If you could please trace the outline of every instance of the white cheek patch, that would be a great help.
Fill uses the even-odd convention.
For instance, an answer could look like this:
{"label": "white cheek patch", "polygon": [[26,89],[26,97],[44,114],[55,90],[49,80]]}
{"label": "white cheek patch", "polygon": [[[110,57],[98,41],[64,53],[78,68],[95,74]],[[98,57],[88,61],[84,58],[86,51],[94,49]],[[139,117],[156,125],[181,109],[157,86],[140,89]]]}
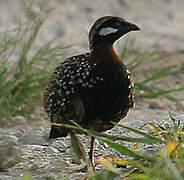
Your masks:
{"label": "white cheek patch", "polygon": [[118,29],[110,27],[106,27],[108,28],[103,28],[99,31],[99,35],[103,36],[107,36],[106,35],[114,33],[118,31]]}

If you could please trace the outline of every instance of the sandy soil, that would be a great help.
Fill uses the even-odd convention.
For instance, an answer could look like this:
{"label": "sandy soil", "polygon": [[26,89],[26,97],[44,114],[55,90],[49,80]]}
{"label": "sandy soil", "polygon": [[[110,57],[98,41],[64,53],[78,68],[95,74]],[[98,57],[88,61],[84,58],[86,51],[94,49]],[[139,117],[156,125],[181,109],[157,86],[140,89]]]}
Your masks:
{"label": "sandy soil", "polygon": [[[111,1],[105,0],[79,0],[75,1],[69,0],[51,0],[48,7],[53,8],[53,10],[47,21],[42,29],[40,40],[38,44],[46,40],[48,40],[54,37],[61,37],[62,42],[65,44],[77,44],[73,47],[76,52],[80,52],[87,49],[88,42],[87,33],[93,22],[98,18],[105,15],[115,15],[123,17],[137,24],[141,29],[140,33],[136,33],[137,45],[137,49],[144,51],[145,49],[158,48],[161,50],[169,52],[183,51],[184,47],[184,39],[183,32],[184,26],[183,22],[184,10],[184,3],[180,0],[170,1],[172,0],[151,1],[143,0],[136,2],[133,0],[115,0]],[[25,7],[21,0],[2,0],[0,3],[0,32],[6,31],[17,26],[18,22],[21,19],[24,23],[28,17],[30,19],[30,14],[25,14]],[[32,14],[39,12],[38,3],[44,2],[43,0],[32,0]]]}
{"label": "sandy soil", "polygon": [[[70,55],[88,50],[88,32],[91,25],[98,17],[106,15],[115,15],[123,17],[135,23],[141,27],[141,31],[132,35],[136,35],[137,44],[136,49],[137,52],[145,52],[145,50],[156,49],[164,53],[172,54],[158,64],[146,65],[135,70],[140,72],[148,70],[148,72],[141,77],[149,75],[150,70],[154,71],[161,67],[166,67],[177,62],[178,66],[178,72],[171,77],[164,78],[162,84],[158,84],[158,86],[164,89],[171,88],[176,88],[180,86],[184,86],[184,57],[183,53],[184,45],[184,38],[183,34],[184,26],[183,20],[184,14],[184,4],[182,0],[167,0],[153,1],[143,0],[139,1],[131,0],[112,0],[114,1],[102,0],[51,0],[49,6],[54,9],[44,25],[40,34],[40,38],[34,48],[36,48],[54,37],[59,38],[64,45],[74,44],[68,53]],[[18,130],[12,129],[0,129],[0,135],[16,136],[21,139],[25,140],[24,133],[28,138],[29,142],[20,142],[24,145],[17,145],[19,149],[23,149],[25,157],[24,161],[20,167],[24,166],[28,169],[22,170],[23,172],[31,170],[29,163],[33,163],[32,158],[38,160],[37,156],[42,156],[42,150],[46,149],[51,154],[47,155],[49,159],[44,171],[41,164],[36,173],[35,177],[39,178],[40,172],[44,176],[48,168],[53,168],[47,165],[51,162],[59,161],[63,158],[68,158],[70,153],[65,152],[67,156],[65,157],[59,151],[51,149],[56,147],[52,144],[53,147],[38,146],[34,145],[35,141],[41,141],[37,144],[45,142],[42,137],[43,129],[50,126],[48,122],[40,122],[43,123],[39,127],[42,131],[38,131],[38,127],[17,127]],[[175,92],[171,94],[180,100],[180,102],[174,102],[163,99],[157,99],[153,101],[147,100],[138,101],[134,109],[132,109],[124,120],[125,124],[127,123],[138,125],[147,121],[158,121],[168,116],[168,110],[176,114],[181,114],[184,109],[184,92]],[[2,0],[0,3],[0,31],[2,33],[15,28],[21,18],[22,22],[26,22],[29,18],[25,12],[25,7],[21,0]],[[2,175],[3,179],[14,179],[14,176],[20,177],[19,171],[17,172],[14,167],[7,172],[2,172],[0,176]],[[33,14],[39,11],[38,3],[43,1],[32,0]],[[117,44],[116,47],[121,47],[123,44],[126,38],[122,38]],[[64,143],[66,148],[68,145],[68,139],[62,141],[58,146]],[[57,170],[53,169],[52,174],[62,171],[62,169]],[[100,145],[98,148],[103,155],[103,150]],[[30,132],[26,132],[28,128],[33,128]],[[45,159],[42,159],[40,163],[45,163]],[[52,156],[54,152],[58,156],[56,157]],[[117,128],[110,132],[117,132]],[[21,121],[26,124],[25,118]],[[66,178],[68,173],[66,170],[65,172]],[[29,144],[31,139],[33,145]],[[37,155],[32,152],[41,153]],[[31,133],[30,139],[29,138],[30,133]],[[39,150],[35,150],[37,147]],[[56,159],[60,156],[60,159]]]}

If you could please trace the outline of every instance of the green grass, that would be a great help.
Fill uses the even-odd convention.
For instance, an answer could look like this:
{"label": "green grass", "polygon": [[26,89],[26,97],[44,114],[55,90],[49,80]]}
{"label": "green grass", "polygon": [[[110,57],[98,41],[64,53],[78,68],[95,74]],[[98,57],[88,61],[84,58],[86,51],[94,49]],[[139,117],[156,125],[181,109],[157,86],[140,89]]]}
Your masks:
{"label": "green grass", "polygon": [[[105,170],[99,173],[93,175],[88,179],[93,180],[100,180],[113,179],[117,177],[121,177],[128,180],[137,180],[137,179],[141,180],[160,179],[169,180],[171,179],[182,180],[184,176],[184,126],[171,115],[170,116],[171,123],[164,123],[158,124],[152,123],[148,123],[139,129],[136,129],[122,125],[123,124],[112,123],[120,127],[136,134],[139,138],[123,136],[112,136],[102,133],[98,133],[83,128],[79,125],[73,121],[73,125],[63,124],[54,124],[56,125],[74,129],[85,133],[109,145],[113,149],[118,152],[127,157],[126,159],[115,159],[108,157],[107,158],[99,157],[98,163],[99,163],[105,166]],[[142,144],[152,146],[152,151],[149,151],[145,148],[139,148],[137,147]],[[85,154],[84,149],[80,147],[80,154]],[[132,144],[130,148],[124,145],[128,142]],[[148,131],[147,125],[151,132],[145,132]],[[82,159],[88,159],[83,157]],[[144,130],[141,129],[144,128]],[[118,140],[118,142],[115,141]]]}
{"label": "green grass", "polygon": [[0,106],[0,117],[2,125],[7,123],[7,120],[11,121],[12,118],[18,115],[25,116],[29,120],[31,114],[34,114],[35,110],[38,106],[42,106],[41,102],[43,91],[50,76],[51,72],[51,67],[54,68],[61,60],[65,58],[66,51],[67,47],[65,47],[61,44],[56,44],[55,40],[51,40],[35,50],[34,46],[36,41],[38,40],[40,31],[42,26],[50,12],[48,8],[44,8],[46,3],[43,3],[40,7],[40,11],[36,17],[28,21],[27,25],[24,25],[20,22],[18,27],[12,31],[1,35],[5,38],[0,42]]}
{"label": "green grass", "polygon": [[[122,143],[117,143],[113,142],[108,139],[102,140],[105,142],[111,147],[115,150],[121,153],[130,157],[127,161],[122,160],[102,159],[100,163],[106,165],[106,170],[101,173],[92,176],[89,180],[94,180],[98,179],[105,180],[104,175],[108,179],[107,175],[116,177],[119,176],[124,177],[124,179],[132,180],[137,179],[141,180],[158,179],[171,179],[182,180],[184,176],[184,136],[183,125],[180,124],[180,121],[176,122],[175,118],[170,115],[170,120],[171,119],[172,123],[168,124],[149,124],[152,131],[152,136],[159,139],[157,140],[161,142],[157,142],[158,146],[159,147],[155,148],[154,147],[155,153],[150,153],[145,150],[140,150],[136,149],[132,150],[129,150],[131,153],[124,152],[124,147],[120,147]],[[150,133],[146,133],[142,134],[142,132],[143,131],[123,126],[121,127],[125,128],[130,131],[137,132],[138,135],[143,134],[143,139],[150,135]],[[123,163],[124,161],[124,168],[116,168],[115,164],[119,165]],[[100,139],[103,138],[99,136],[96,138]],[[136,152],[136,154],[132,154],[132,152]],[[139,157],[136,157],[138,153]],[[139,143],[139,141],[136,142]],[[152,142],[154,144],[156,143]]]}
{"label": "green grass", "polygon": [[[166,59],[167,55],[160,55],[159,51],[149,51],[133,57],[132,56],[135,50],[136,41],[135,37],[129,37],[126,41],[121,52],[121,59],[125,60],[125,62],[128,68],[133,72],[133,76],[135,80],[135,85],[137,96],[138,98],[151,99],[160,98],[165,98],[172,101],[178,101],[177,97],[172,96],[171,93],[184,91],[184,86],[176,87],[169,89],[164,88],[164,78],[169,77],[171,78],[178,73],[178,66],[176,62],[174,65],[169,65],[166,67],[160,67],[161,63],[165,64],[164,63],[165,59]],[[137,71],[140,67],[144,67],[144,65],[148,66],[150,67],[146,70],[141,71]],[[157,66],[157,69],[153,69],[152,65],[154,62]],[[144,76],[147,71],[149,75]],[[159,88],[159,86],[161,83],[163,87]]]}

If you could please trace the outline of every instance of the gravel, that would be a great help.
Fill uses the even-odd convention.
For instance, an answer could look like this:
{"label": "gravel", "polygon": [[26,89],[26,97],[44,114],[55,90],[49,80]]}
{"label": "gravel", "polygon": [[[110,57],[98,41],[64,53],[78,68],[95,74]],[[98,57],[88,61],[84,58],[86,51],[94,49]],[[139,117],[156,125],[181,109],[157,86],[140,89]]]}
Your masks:
{"label": "gravel", "polygon": [[[140,1],[130,0],[114,0],[113,2],[105,0],[84,0],[79,0],[75,1],[69,0],[51,0],[49,6],[54,9],[45,23],[42,28],[35,46],[37,48],[47,41],[53,38],[59,38],[64,45],[75,45],[70,48],[70,55],[76,53],[80,53],[88,50],[88,37],[87,33],[90,27],[97,18],[106,15],[115,15],[123,17],[137,24],[142,30],[136,33],[137,51],[144,51],[156,48],[162,51],[172,53],[183,52],[184,46],[184,38],[183,33],[184,25],[183,21],[184,13],[184,3],[180,0],[171,1],[171,0],[152,1],[144,0]],[[21,126],[9,128],[0,128],[0,180],[14,180],[21,179],[29,171],[32,175],[34,180],[47,179],[84,179],[87,174],[80,172],[74,172],[75,168],[81,167],[72,161],[70,139],[69,137],[49,141],[48,136],[50,128],[49,123],[44,122],[39,127],[25,125],[26,119],[17,116],[14,120],[23,122]],[[160,107],[159,103],[154,102],[149,104],[139,103],[128,115],[121,123],[133,127],[139,127],[147,122],[153,122],[157,123],[164,122],[170,122],[168,115],[168,111]],[[0,33],[4,33],[17,27],[20,18],[24,24],[30,17],[26,15],[24,7],[21,0],[2,0],[0,3]],[[116,153],[104,143],[97,141],[95,151],[95,159],[97,160],[99,156],[122,157],[122,155]],[[130,135],[134,134],[116,127],[106,132],[115,135],[119,135],[123,134]],[[88,152],[90,138],[85,136],[79,135]],[[33,14],[39,12],[38,3],[42,1],[32,0]],[[177,113],[176,118],[184,123],[184,114]],[[117,48],[121,47],[126,38],[124,38],[116,44]],[[101,169],[104,167],[98,166],[97,169]],[[146,145],[145,149],[150,149]]]}
{"label": "gravel", "polygon": [[[27,126],[23,125],[18,127],[8,128],[6,130],[0,129],[0,172],[0,180],[10,180],[19,179],[29,171],[32,175],[32,179],[38,180],[43,179],[60,179],[64,178],[69,179],[81,179],[86,177],[85,173],[74,171],[80,169],[83,165],[76,164],[72,159],[71,152],[71,148],[70,137],[62,138],[58,138],[53,140],[49,140],[45,135],[49,133],[50,129],[47,124],[43,124],[43,125],[39,127],[31,126]],[[95,161],[97,161],[100,156],[107,157],[120,158],[126,158],[126,157],[116,152],[100,141],[96,140],[95,155]],[[171,121],[167,116],[160,118],[147,119],[141,120],[142,119],[129,120],[130,117],[120,122],[127,126],[138,128],[148,122],[157,123],[170,123]],[[131,136],[135,137],[135,134],[116,126],[112,129],[107,131],[106,134],[117,135],[124,135]],[[90,146],[90,137],[83,135],[78,135],[79,139],[83,143],[86,150],[89,151]],[[139,148],[143,148],[148,152],[156,153],[155,152],[157,145],[140,145]],[[184,125],[184,114],[176,115],[176,119],[181,121]],[[100,164],[97,168],[97,171],[101,171],[103,168]],[[124,142],[124,145],[130,147],[132,144]],[[26,130],[21,134],[22,129]],[[149,131],[146,127],[145,131]]]}

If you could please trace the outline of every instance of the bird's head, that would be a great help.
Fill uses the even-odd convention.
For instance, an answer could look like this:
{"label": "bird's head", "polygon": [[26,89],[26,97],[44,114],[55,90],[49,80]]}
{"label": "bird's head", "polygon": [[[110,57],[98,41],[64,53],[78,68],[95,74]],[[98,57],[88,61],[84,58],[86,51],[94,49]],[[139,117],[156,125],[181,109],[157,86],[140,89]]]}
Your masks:
{"label": "bird's head", "polygon": [[91,28],[89,34],[89,39],[90,49],[93,50],[107,45],[111,45],[118,39],[125,34],[131,31],[133,31],[140,30],[138,26],[129,22],[128,22],[122,18],[118,17],[109,16],[105,16],[98,19],[97,20]]}

